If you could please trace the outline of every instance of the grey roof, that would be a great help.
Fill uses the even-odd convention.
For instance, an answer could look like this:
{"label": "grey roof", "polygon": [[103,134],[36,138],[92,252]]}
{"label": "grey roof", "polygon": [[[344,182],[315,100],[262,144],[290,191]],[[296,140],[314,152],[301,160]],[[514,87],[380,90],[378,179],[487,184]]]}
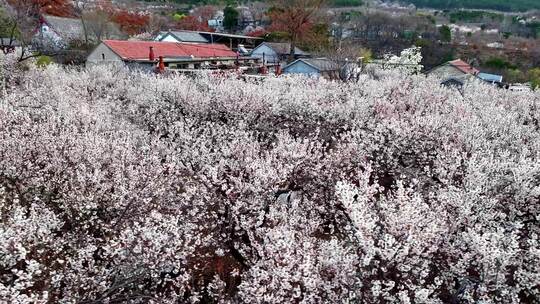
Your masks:
{"label": "grey roof", "polygon": [[442,81],[441,80],[441,85],[447,86],[449,87],[454,86],[458,86],[460,87],[464,85],[466,80],[455,77],[450,77],[446,79]]}
{"label": "grey roof", "polygon": [[171,30],[167,32],[160,32],[157,37],[160,42],[164,38],[165,34],[169,33],[177,37],[177,39],[186,42],[209,43],[212,38],[213,35],[214,39],[219,38],[247,39],[250,40],[263,40],[259,37],[255,37],[240,35],[224,33],[216,32],[194,31],[184,30]]}
{"label": "grey roof", "polygon": [[168,31],[159,31],[154,38],[155,41],[160,41],[165,35],[169,33]]}
{"label": "grey roof", "polygon": [[335,62],[327,58],[302,58],[296,60],[285,67],[284,69],[286,69],[291,66],[299,62],[303,62],[313,67],[319,71],[321,72],[330,71],[336,71],[340,69],[339,65]]}
{"label": "grey roof", "polygon": [[10,46],[17,47],[21,45],[19,41],[15,39],[11,39],[8,37],[0,37],[0,46]]}
{"label": "grey roof", "polygon": [[44,18],[47,25],[54,30],[54,32],[63,38],[68,40],[79,39],[84,38],[84,32],[81,20],[80,19],[59,17],[55,16],[47,15]]}
{"label": "grey roof", "polygon": [[[49,15],[45,15],[44,19],[47,25],[54,30],[54,32],[60,36],[64,39],[69,40],[77,40],[75,39],[83,40],[85,37],[85,33],[82,21],[78,18],[69,18],[53,16]],[[106,29],[99,29],[102,33],[102,39],[105,38],[111,39],[112,38],[116,39],[120,39],[124,36],[116,24],[108,21]],[[96,39],[95,31],[93,29],[91,24],[87,24],[87,33],[90,39]]]}
{"label": "grey roof", "polygon": [[198,33],[199,33],[204,36],[204,35],[215,36],[230,38],[244,39],[255,40],[261,40],[264,38],[248,36],[244,35],[240,35],[224,33],[216,32],[210,32],[198,31]]}
{"label": "grey roof", "polygon": [[[202,36],[202,35],[197,32],[189,31],[169,31],[168,33],[172,35],[178,40],[184,42],[209,43],[207,42],[209,41]],[[162,36],[161,41],[164,37],[166,36]]]}
{"label": "grey roof", "polygon": [[[260,45],[265,45],[269,47],[275,51],[278,55],[286,55],[290,53],[290,43],[286,43],[268,42],[264,42]],[[297,47],[295,47],[295,55],[301,55],[299,56],[306,55],[310,55]]]}

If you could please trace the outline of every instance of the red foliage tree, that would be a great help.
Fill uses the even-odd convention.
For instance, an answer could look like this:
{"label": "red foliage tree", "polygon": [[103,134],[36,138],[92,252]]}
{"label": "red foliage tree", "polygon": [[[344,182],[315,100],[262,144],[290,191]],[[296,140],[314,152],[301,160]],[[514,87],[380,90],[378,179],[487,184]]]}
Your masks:
{"label": "red foliage tree", "polygon": [[266,35],[267,33],[268,32],[264,29],[256,29],[252,31],[248,33],[247,32],[247,36],[256,37],[262,37]]}
{"label": "red foliage tree", "polygon": [[127,34],[132,35],[139,34],[143,32],[148,25],[150,20],[150,16],[136,13],[129,12],[121,10],[112,12],[111,20],[119,25],[121,30]]}
{"label": "red foliage tree", "polygon": [[288,34],[291,45],[290,48],[290,60],[294,59],[294,51],[297,43],[306,40],[313,31],[314,21],[318,12],[324,4],[326,0],[275,0],[275,7],[268,12],[268,15],[272,21],[270,31],[284,32]]}
{"label": "red foliage tree", "polygon": [[176,25],[178,29],[186,30],[199,31],[212,31],[212,29],[208,26],[207,22],[201,21],[197,17],[193,16],[187,16],[178,21]]}
{"label": "red foliage tree", "polygon": [[40,14],[45,14],[57,16],[62,17],[74,17],[74,8],[70,0],[9,0],[6,2],[16,9],[23,8],[29,12],[32,16],[37,16]]}
{"label": "red foliage tree", "polygon": [[34,0],[41,9],[41,13],[62,17],[74,17],[74,10],[71,1],[65,0]]}

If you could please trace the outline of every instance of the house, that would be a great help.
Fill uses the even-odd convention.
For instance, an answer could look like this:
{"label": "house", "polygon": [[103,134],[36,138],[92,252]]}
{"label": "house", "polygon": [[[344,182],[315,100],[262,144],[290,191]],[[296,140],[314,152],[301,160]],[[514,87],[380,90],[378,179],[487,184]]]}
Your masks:
{"label": "house", "polygon": [[516,92],[529,92],[533,91],[530,84],[525,84],[517,83],[515,84],[509,84],[508,86],[508,90]]}
{"label": "house", "polygon": [[223,23],[224,17],[224,13],[222,10],[217,12],[216,13],[212,19],[208,20],[208,26],[213,29],[217,31],[223,31],[224,29]]}
{"label": "house", "polygon": [[335,62],[326,58],[300,58],[289,64],[283,68],[283,74],[301,74],[306,76],[315,77],[323,77],[327,79],[339,79],[340,75],[340,66]]}
{"label": "house", "polygon": [[239,60],[248,61],[250,58],[239,58],[236,53],[223,45],[215,44],[217,45],[187,43],[144,41],[105,40],[89,54],[86,62],[87,66],[93,65],[104,64],[119,65],[146,71],[151,71],[155,69],[158,62],[158,58],[162,59],[165,68],[174,69],[191,69],[218,68],[221,66],[235,66]]}
{"label": "house", "polygon": [[157,41],[172,42],[195,43],[209,43],[209,41],[200,34],[198,32],[181,30],[175,31],[169,31],[160,33],[155,39]]}
{"label": "house", "polygon": [[239,47],[242,46],[251,49],[263,40],[262,38],[243,35],[232,34],[215,32],[207,32],[199,31],[198,33],[208,40],[211,43],[216,44],[223,44],[227,46],[231,49],[235,51],[239,50]]}
{"label": "house", "polygon": [[476,69],[467,63],[460,59],[450,61],[443,64],[434,68],[427,72],[428,75],[432,75],[443,80],[446,80],[451,78],[464,81],[470,79],[476,78],[480,71]]}
{"label": "house", "polygon": [[242,52],[241,47],[249,47],[253,46],[258,42],[262,40],[262,38],[248,36],[214,32],[197,31],[179,30],[171,30],[167,32],[161,32],[153,39],[157,41],[180,42],[199,43],[222,44],[233,50]]}
{"label": "house", "polygon": [[484,73],[480,72],[479,74],[478,72],[478,77],[483,80],[489,83],[496,84],[502,84],[503,80],[503,76],[494,74]]}
{"label": "house", "polygon": [[491,42],[493,43],[488,43],[486,46],[490,48],[498,49],[502,49],[504,48],[504,44],[501,42]]}
{"label": "house", "polygon": [[[262,59],[264,64],[280,64],[286,62],[289,56],[291,47],[290,43],[263,42],[252,51],[251,56]],[[294,55],[295,59],[309,57],[310,55],[297,47],[295,47]]]}
{"label": "house", "polygon": [[70,45],[77,44],[95,43],[105,39],[123,39],[125,36],[115,24],[108,21],[99,22],[89,21],[84,22],[79,18],[67,18],[48,15],[45,15],[40,18],[40,24],[33,38],[34,45],[38,48],[56,50],[68,48]]}

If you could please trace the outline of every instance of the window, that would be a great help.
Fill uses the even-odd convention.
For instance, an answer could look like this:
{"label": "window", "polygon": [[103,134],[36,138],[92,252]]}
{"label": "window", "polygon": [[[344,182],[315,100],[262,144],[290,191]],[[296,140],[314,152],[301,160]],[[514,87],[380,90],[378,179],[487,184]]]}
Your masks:
{"label": "window", "polygon": [[104,53],[100,54],[102,55],[102,60],[105,60],[105,54]]}

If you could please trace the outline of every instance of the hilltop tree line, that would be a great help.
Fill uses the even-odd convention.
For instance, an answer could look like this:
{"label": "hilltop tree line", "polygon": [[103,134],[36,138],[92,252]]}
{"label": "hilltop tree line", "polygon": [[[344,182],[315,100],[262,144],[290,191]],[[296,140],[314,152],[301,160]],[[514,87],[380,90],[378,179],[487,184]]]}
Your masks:
{"label": "hilltop tree line", "polygon": [[451,0],[453,1],[445,0],[402,0],[406,3],[411,3],[419,7],[424,7],[440,9],[454,9],[458,8],[479,9],[506,11],[526,11],[534,9],[540,9],[540,2],[536,0],[460,0]]}
{"label": "hilltop tree line", "polygon": [[[210,5],[235,5],[241,3],[241,1],[225,0],[162,0],[165,2],[175,3],[177,4],[193,6]],[[364,5],[366,1],[360,0],[328,0],[328,4],[333,7],[355,7]],[[254,2],[265,2],[269,3],[275,0],[262,0],[258,1],[251,1]],[[155,2],[155,0],[144,0],[150,2]]]}

